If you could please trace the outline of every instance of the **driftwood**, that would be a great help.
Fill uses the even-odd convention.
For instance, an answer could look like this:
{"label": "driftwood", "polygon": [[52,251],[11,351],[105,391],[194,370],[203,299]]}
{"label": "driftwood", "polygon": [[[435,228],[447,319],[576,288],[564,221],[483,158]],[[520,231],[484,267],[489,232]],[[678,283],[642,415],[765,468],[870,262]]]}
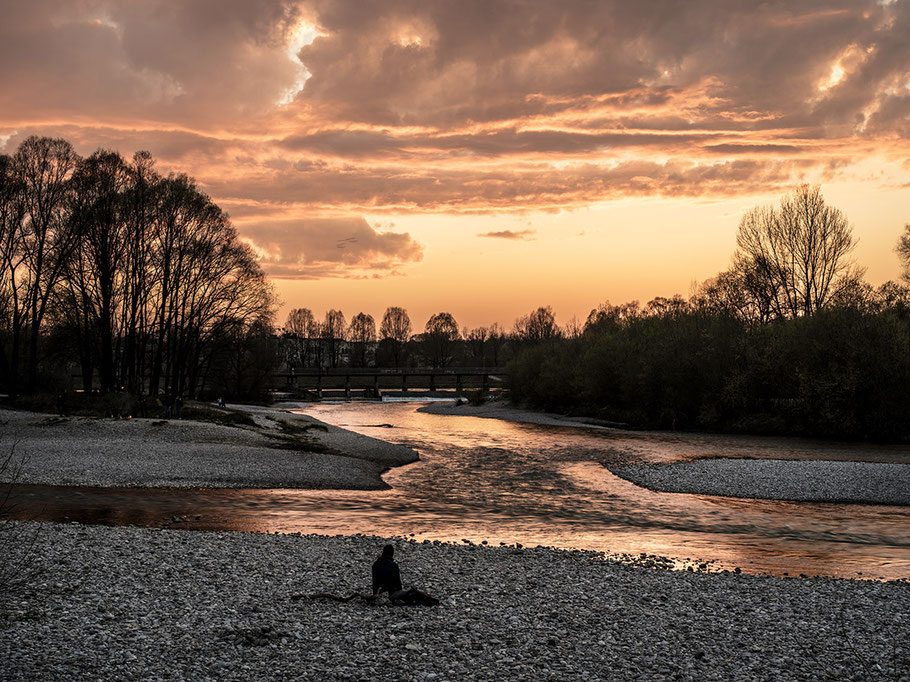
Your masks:
{"label": "driftwood", "polygon": [[377,602],[377,597],[373,595],[358,593],[356,591],[347,596],[341,596],[329,593],[323,593],[297,594],[291,595],[290,600],[297,601],[304,599],[314,600],[323,599],[332,600],[340,602],[349,602],[357,599],[365,603],[373,604]]}
{"label": "driftwood", "polygon": [[[308,599],[313,600],[324,599],[342,602],[350,602],[356,599],[364,603],[374,605],[378,603],[379,595],[363,594],[355,591],[346,597],[329,593],[294,594],[289,598],[293,601],[298,601],[302,599]],[[389,605],[411,605],[434,606],[439,605],[439,600],[427,594],[416,588],[412,588],[397,594],[395,599],[390,598]]]}

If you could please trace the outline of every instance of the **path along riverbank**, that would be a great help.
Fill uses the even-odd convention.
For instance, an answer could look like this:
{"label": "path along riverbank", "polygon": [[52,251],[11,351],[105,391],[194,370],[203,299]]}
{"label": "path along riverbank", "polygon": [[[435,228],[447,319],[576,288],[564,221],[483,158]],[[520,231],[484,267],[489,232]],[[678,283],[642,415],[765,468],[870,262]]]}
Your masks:
{"label": "path along riverbank", "polygon": [[369,588],[369,565],[387,540],[358,536],[338,537],[199,532],[23,522],[14,528],[37,539],[31,551],[32,577],[4,596],[0,610],[0,658],[3,680],[66,679],[171,679],[579,680],[590,679],[709,680],[910,679],[910,585],[828,579],[791,579],[664,570],[608,561],[593,553],[507,547],[459,546],[394,540],[405,583],[415,583],[443,600],[438,607],[391,607],[313,599],[291,600],[294,594],[324,592],[343,594]]}
{"label": "path along riverbank", "polygon": [[56,485],[146,487],[381,489],[388,487],[380,477],[389,467],[417,461],[418,455],[413,450],[328,425],[313,418],[272,409],[245,406],[234,411],[248,417],[235,425],[187,420],[69,418],[0,408],[0,457],[12,452],[18,467],[15,482]]}
{"label": "path along riverbank", "polygon": [[[554,426],[572,426],[597,429],[616,438],[604,438],[604,450],[616,450],[604,464],[613,474],[654,491],[759,499],[910,506],[910,449],[905,446],[882,446],[791,438],[762,438],[712,434],[709,439],[699,433],[640,432],[611,429],[554,415],[523,410],[497,403],[476,406],[452,403],[435,403],[419,408],[429,414],[476,417]],[[638,449],[635,443],[647,434],[648,449]],[[655,460],[655,439],[662,445]]]}

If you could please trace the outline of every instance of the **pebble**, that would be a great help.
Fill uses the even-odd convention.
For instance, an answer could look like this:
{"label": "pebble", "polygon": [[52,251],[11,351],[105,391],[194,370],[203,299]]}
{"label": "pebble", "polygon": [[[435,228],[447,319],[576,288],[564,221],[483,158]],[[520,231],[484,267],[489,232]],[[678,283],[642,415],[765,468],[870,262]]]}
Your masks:
{"label": "pebble", "polygon": [[[190,420],[169,420],[156,427],[151,419],[116,420],[73,417],[60,419],[47,415],[0,408],[0,453],[15,451],[18,483],[58,485],[191,488],[262,488],[383,489],[388,487],[380,477],[387,468],[417,461],[419,455],[410,448],[385,442],[322,423],[314,418],[249,406],[245,409],[267,426],[241,428]],[[280,424],[313,426],[295,443],[299,449],[288,449],[291,443],[274,434]],[[188,518],[174,517],[173,523],[187,522]]]}
{"label": "pebble", "polygon": [[[783,680],[907,678],[910,655],[910,583],[820,578],[777,578],[744,574],[674,571],[648,555],[615,562],[599,553],[530,548],[430,544],[366,536],[265,535],[17,522],[39,532],[31,555],[32,577],[0,597],[0,677],[5,681],[57,679],[249,680],[253,679],[488,680],[704,679]],[[370,565],[386,542],[393,542],[405,585],[419,575],[419,587],[443,600],[438,607],[400,607],[290,598],[300,593],[368,591]]]}

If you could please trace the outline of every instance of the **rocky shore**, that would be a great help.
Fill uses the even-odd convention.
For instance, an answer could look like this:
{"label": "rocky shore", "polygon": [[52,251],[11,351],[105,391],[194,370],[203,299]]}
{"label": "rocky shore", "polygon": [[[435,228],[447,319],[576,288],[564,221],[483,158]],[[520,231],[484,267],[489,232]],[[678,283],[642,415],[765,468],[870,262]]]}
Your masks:
{"label": "rocky shore", "polygon": [[417,461],[418,455],[413,450],[334,427],[307,416],[254,408],[244,408],[247,423],[233,425],[187,420],[126,419],[122,420],[53,416],[0,408],[0,455],[13,451],[21,467],[15,480],[20,483],[91,486],[166,487],[385,489],[381,474],[390,467]]}
{"label": "rocky shore", "polygon": [[5,594],[0,605],[0,657],[3,680],[178,680],[324,679],[353,680],[715,680],[910,679],[910,584],[770,577],[663,570],[659,560],[640,556],[636,565],[613,562],[593,553],[510,547],[459,546],[394,540],[405,583],[415,583],[443,600],[439,607],[397,607],[292,596],[325,592],[341,595],[368,589],[370,564],[386,540],[359,536],[336,537],[198,532],[53,524],[19,523],[16,529],[35,536],[29,579]]}

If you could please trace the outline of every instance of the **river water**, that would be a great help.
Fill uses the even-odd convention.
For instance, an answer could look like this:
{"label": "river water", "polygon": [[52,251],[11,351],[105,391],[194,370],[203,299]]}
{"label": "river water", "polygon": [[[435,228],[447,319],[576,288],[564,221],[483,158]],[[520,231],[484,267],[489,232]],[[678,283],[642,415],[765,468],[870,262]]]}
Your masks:
{"label": "river water", "polygon": [[389,491],[213,490],[189,491],[80,488],[66,494],[68,503],[43,517],[100,523],[158,525],[176,515],[180,520],[172,527],[338,534],[408,535],[417,539],[539,545],[597,550],[615,555],[647,553],[670,557],[680,566],[707,563],[711,570],[740,568],[743,572],[894,579],[910,577],[910,511],[907,507],[787,502],[652,492],[612,475],[604,464],[627,461],[670,461],[710,456],[908,461],[906,449],[826,444],[813,441],[619,431],[568,426],[536,425],[460,416],[442,416],[418,412],[418,403],[321,403],[299,410],[326,422],[370,436],[412,447],[420,453],[420,462],[391,470],[385,477]]}

